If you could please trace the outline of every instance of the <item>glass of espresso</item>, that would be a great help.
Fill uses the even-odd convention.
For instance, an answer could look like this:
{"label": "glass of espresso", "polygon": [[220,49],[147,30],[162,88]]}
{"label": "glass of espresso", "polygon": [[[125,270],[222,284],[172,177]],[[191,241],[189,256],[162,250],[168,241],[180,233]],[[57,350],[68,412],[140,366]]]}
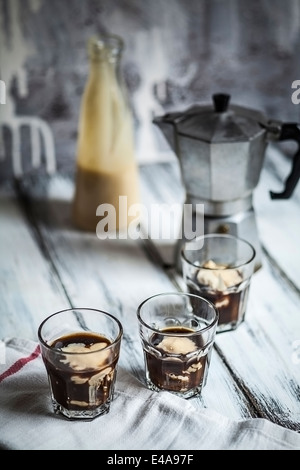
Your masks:
{"label": "glass of espresso", "polygon": [[173,293],[169,292],[155,295],[147,299],[139,305],[137,312],[140,336],[144,354],[146,386],[150,389],[156,391],[164,390],[186,399],[201,394],[202,389],[206,382],[218,319],[218,312],[211,302],[197,295],[186,293]]}
{"label": "glass of espresso", "polygon": [[182,248],[181,254],[183,278],[189,292],[200,295],[214,303],[219,313],[219,320],[217,329],[217,333],[234,330],[244,321],[247,305],[251,279],[254,269],[255,256],[256,256],[255,250],[250,243],[240,238],[226,234],[208,234],[196,238],[185,243]]}
{"label": "glass of espresso", "polygon": [[51,396],[54,412],[70,419],[91,419],[109,412],[110,407],[113,397],[123,329],[119,320],[110,314],[100,310],[85,308],[75,308],[60,311],[46,318],[39,327],[38,334],[42,356],[48,376]]}

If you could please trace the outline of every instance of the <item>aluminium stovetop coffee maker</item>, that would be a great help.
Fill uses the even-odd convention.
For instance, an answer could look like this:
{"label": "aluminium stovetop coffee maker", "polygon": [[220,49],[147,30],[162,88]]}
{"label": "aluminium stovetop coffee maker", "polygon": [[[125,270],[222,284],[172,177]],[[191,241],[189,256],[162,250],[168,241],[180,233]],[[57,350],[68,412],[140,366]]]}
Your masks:
{"label": "aluminium stovetop coffee maker", "polygon": [[[269,120],[259,111],[236,105],[230,104],[230,95],[219,93],[213,95],[213,105],[195,105],[183,112],[174,112],[154,118],[153,123],[159,127],[179,160],[183,183],[186,191],[185,206],[191,207],[190,211],[193,227],[199,227],[200,233],[229,233],[245,239],[252,243],[256,250],[256,270],[261,266],[261,251],[252,199],[253,192],[258,183],[263,164],[266,147],[270,141],[292,139],[300,143],[300,126],[296,123],[284,123]],[[284,190],[280,193],[270,192],[271,199],[290,198],[300,176],[300,153],[299,145],[293,160],[292,171],[286,180]],[[181,245],[187,238],[182,231],[178,244],[175,263],[181,271],[180,252]],[[201,220],[198,225],[197,219]]]}

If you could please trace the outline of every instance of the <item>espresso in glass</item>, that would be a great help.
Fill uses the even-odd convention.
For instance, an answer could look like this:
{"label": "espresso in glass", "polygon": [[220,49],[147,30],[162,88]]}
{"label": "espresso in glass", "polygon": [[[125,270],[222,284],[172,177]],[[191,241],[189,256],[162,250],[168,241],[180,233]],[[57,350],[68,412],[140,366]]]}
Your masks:
{"label": "espresso in glass", "polygon": [[202,348],[203,344],[201,337],[190,337],[194,330],[186,328],[172,327],[163,329],[158,333],[153,334],[149,341],[150,345],[149,349],[145,350],[145,359],[147,363],[149,377],[152,383],[160,389],[181,393],[195,389],[198,385],[203,383],[205,375],[206,368],[209,364],[207,354],[203,354]]}
{"label": "espresso in glass", "polygon": [[53,408],[55,413],[71,419],[92,419],[99,415],[108,413],[113,398],[122,333],[122,326],[116,318],[105,312],[87,308],[85,309],[71,309],[59,312],[47,318],[41,325],[38,332],[42,355],[48,377]]}
{"label": "espresso in glass", "polygon": [[[52,343],[53,353],[50,352],[45,359],[45,365],[51,385],[53,395],[57,403],[64,408],[70,411],[82,411],[83,409],[87,412],[95,410],[100,406],[106,403],[110,395],[111,388],[114,384],[115,371],[118,358],[113,355],[108,347],[112,342],[103,336],[91,333],[75,333],[75,334],[64,336],[57,339]],[[67,354],[57,354],[57,350]]]}
{"label": "espresso in glass", "polygon": [[184,398],[189,398],[200,394],[206,383],[215,336],[218,319],[218,312],[213,304],[200,296],[187,293],[169,293],[156,294],[142,302],[138,308],[137,315],[139,326],[140,336],[144,354],[145,372],[145,381],[148,388],[155,391],[167,391]]}
{"label": "espresso in glass", "polygon": [[189,292],[200,295],[212,302],[218,310],[219,314],[217,333],[234,330],[244,321],[248,302],[248,298],[252,275],[254,270],[255,254],[255,250],[249,242],[231,235],[219,234],[207,234],[209,235],[200,236],[190,242],[186,242],[182,249],[181,255],[183,276],[186,286]]}

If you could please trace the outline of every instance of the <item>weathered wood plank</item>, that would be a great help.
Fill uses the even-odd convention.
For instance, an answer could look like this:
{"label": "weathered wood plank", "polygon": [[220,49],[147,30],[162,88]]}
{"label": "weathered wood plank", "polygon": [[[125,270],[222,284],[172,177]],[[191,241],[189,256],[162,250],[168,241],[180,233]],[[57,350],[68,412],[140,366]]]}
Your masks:
{"label": "weathered wood plank", "polygon": [[[263,268],[253,276],[246,322],[235,332],[218,335],[216,342],[217,351],[237,380],[238,386],[250,397],[257,414],[284,426],[299,430],[300,418],[299,396],[300,366],[293,361],[294,346],[300,338],[299,304],[300,300],[299,292],[291,284],[285,276],[298,280],[300,271],[299,264],[299,250],[295,228],[299,220],[299,212],[298,187],[291,201],[269,201],[268,189],[276,189],[276,174],[271,172],[267,161],[267,166],[262,175],[260,183],[259,194],[266,193],[261,199],[255,199],[259,207],[257,218],[261,221],[260,230],[265,253],[263,257]],[[165,197],[159,189],[163,184],[156,173],[153,178],[148,167],[142,174],[148,187],[158,186],[147,194],[154,200],[153,194],[159,191],[159,198]],[[182,197],[182,193],[178,192],[178,182],[168,186],[169,190],[166,196],[168,203],[172,203]],[[285,205],[284,226],[280,222],[280,211],[273,209],[277,203]],[[185,286],[177,272],[170,270],[170,276],[176,280],[181,289],[185,291]],[[283,156],[277,154],[276,168],[280,166],[280,160]],[[281,236],[281,249],[275,246]],[[290,244],[288,253],[283,247]],[[154,244],[160,249],[159,243],[153,240]],[[289,261],[293,259],[292,267],[289,267]],[[271,203],[273,210],[267,211]],[[170,188],[175,190],[172,196]],[[169,175],[173,174],[170,168]],[[273,237],[274,230],[277,236]]]}
{"label": "weathered wood plank", "polygon": [[[174,289],[178,277],[164,271],[161,264],[169,264],[166,256],[166,246],[172,247],[167,240],[155,241],[149,252],[149,241],[113,240],[98,240],[95,234],[87,234],[75,230],[70,219],[70,204],[73,192],[73,182],[57,176],[44,185],[39,182],[35,185],[24,186],[26,220],[12,197],[8,212],[17,214],[11,227],[3,218],[4,225],[10,228],[8,237],[2,237],[4,248],[16,240],[21,254],[25,246],[28,256],[18,261],[24,271],[30,260],[41,257],[42,270],[38,262],[36,271],[44,281],[50,275],[50,285],[54,284],[54,303],[46,294],[47,314],[71,304],[75,306],[86,305],[109,310],[120,318],[124,326],[124,338],[120,365],[131,370],[139,379],[143,381],[143,366],[142,353],[139,341],[135,314],[137,306],[144,298],[155,293]],[[297,397],[299,393],[299,365],[292,361],[293,345],[300,337],[298,315],[299,296],[273,267],[265,256],[263,269],[254,275],[246,321],[236,332],[218,335],[208,382],[201,399],[193,400],[197,405],[209,407],[226,415],[235,418],[262,416],[295,430],[299,423],[299,409]],[[148,204],[165,202],[169,204],[176,203],[183,193],[177,170],[164,165],[147,167],[142,168],[144,198]],[[19,325],[20,336],[35,334],[33,327],[24,330],[23,321],[13,316],[11,325],[5,322],[7,332],[15,325]],[[23,247],[15,231],[15,222],[21,220]],[[40,293],[50,288],[47,284],[39,286],[36,296],[40,300]],[[21,297],[29,295],[25,283],[20,285]],[[6,272],[13,268],[12,277],[16,276],[16,268],[8,261]],[[284,321],[282,311],[288,311],[289,324]],[[158,259],[152,256],[158,246]],[[35,243],[39,240],[43,245],[42,249]],[[54,309],[49,311],[49,304]],[[33,236],[32,226],[36,232]]]}
{"label": "weathered wood plank", "polygon": [[37,328],[43,318],[57,309],[67,307],[69,304],[55,273],[50,263],[44,256],[36,242],[32,229],[21,210],[12,191],[1,191],[0,198],[0,293],[1,300],[0,313],[0,337],[17,336],[36,339]]}
{"label": "weathered wood plank", "polygon": [[252,282],[246,321],[237,331],[230,334],[218,335],[216,343],[224,355],[230,368],[239,379],[241,386],[254,400],[253,404],[262,415],[275,422],[289,428],[299,430],[300,424],[300,408],[299,404],[300,380],[300,366],[293,361],[293,344],[300,339],[299,304],[299,296],[289,288],[280,278],[275,276],[268,261],[264,258],[264,268],[254,275]]}
{"label": "weathered wood plank", "polygon": [[[138,332],[136,317],[136,309],[140,302],[152,294],[167,291],[173,291],[177,289],[156,260],[149,258],[143,241],[121,240],[98,240],[96,235],[80,232],[74,228],[70,219],[70,204],[73,193],[73,182],[58,177],[53,178],[43,197],[37,197],[41,188],[28,187],[31,209],[50,256],[55,265],[61,281],[72,305],[93,307],[108,310],[122,321],[124,328],[124,336],[120,365],[135,374],[139,379],[143,381],[143,357]],[[253,408],[234,381],[221,359],[214,353],[215,358],[211,367],[210,379],[207,384],[202,400],[194,400],[195,406],[203,406],[212,407],[234,419],[253,416]]]}
{"label": "weathered wood plank", "polygon": [[268,254],[278,265],[285,274],[294,284],[300,290],[300,196],[300,181],[298,184],[291,198],[282,200],[271,200],[269,193],[270,190],[277,192],[283,191],[284,182],[291,170],[291,160],[287,158],[276,148],[272,148],[267,152],[264,166],[259,184],[254,194],[254,201],[260,238],[264,247]]}
{"label": "weathered wood plank", "polygon": [[[253,277],[249,297],[249,302],[245,321],[236,331],[218,334],[216,339],[215,348],[237,381],[237,385],[252,401],[256,414],[285,427],[298,430],[300,425],[299,387],[300,379],[299,343],[300,335],[299,308],[299,295],[274,271],[267,258],[263,256],[263,267]],[[171,270],[170,276],[174,276],[180,290],[185,290],[185,284],[179,274]]]}
{"label": "weathered wood plank", "polygon": [[[142,203],[146,206],[150,222],[155,223],[159,223],[161,230],[157,231],[158,237],[152,236],[151,230],[149,230],[149,236],[162,261],[165,266],[173,266],[175,261],[176,247],[176,241],[181,228],[182,214],[182,206],[185,200],[185,191],[181,179],[180,170],[178,162],[173,162],[154,165],[144,165],[140,166],[140,171],[142,195]],[[164,238],[163,234],[169,234],[169,236]],[[172,231],[169,226],[172,223]]]}

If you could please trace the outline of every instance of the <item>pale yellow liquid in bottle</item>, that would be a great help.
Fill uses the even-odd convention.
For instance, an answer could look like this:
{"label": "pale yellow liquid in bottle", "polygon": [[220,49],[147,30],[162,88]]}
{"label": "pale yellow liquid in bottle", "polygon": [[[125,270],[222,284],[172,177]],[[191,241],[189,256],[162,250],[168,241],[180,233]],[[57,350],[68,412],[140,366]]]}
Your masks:
{"label": "pale yellow liquid in bottle", "polygon": [[127,207],[140,202],[138,171],[134,151],[134,139],[132,117],[116,78],[113,62],[99,58],[92,58],[90,68],[90,75],[83,96],[80,115],[76,181],[76,188],[73,207],[73,215],[75,224],[81,229],[95,231],[99,218],[96,214],[97,207],[101,204],[112,204],[116,211],[116,223],[114,229],[119,230],[126,229],[133,219],[126,214],[119,214],[119,196],[127,196]]}

